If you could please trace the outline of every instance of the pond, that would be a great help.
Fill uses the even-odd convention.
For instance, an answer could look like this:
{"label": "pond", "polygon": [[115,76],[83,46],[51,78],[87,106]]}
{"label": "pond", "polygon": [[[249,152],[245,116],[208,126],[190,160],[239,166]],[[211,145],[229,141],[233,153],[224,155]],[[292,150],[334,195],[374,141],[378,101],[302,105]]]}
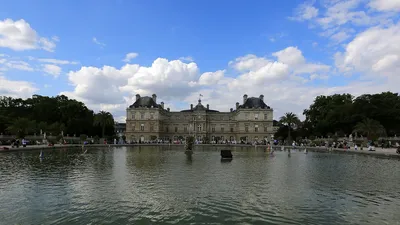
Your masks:
{"label": "pond", "polygon": [[40,160],[38,151],[0,153],[0,224],[189,224],[371,224],[399,224],[400,194],[400,160],[384,159],[361,155],[352,155],[329,153],[293,152],[289,158],[286,152],[276,152],[274,156],[251,148],[241,151],[233,151],[234,159],[230,162],[221,162],[219,152],[214,150],[195,151],[190,159],[181,148],[149,147],[113,147],[109,148],[91,148],[85,153],[80,149],[52,150],[44,151],[44,158]]}

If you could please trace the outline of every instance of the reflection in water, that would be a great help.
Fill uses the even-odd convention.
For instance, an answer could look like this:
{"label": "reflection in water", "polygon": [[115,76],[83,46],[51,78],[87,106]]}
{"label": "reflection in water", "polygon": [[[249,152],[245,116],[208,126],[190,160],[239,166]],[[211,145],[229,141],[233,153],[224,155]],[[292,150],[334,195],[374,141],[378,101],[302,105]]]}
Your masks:
{"label": "reflection in water", "polygon": [[192,161],[192,159],[193,151],[186,150],[185,152],[186,156],[187,162],[191,163]]}
{"label": "reflection in water", "polygon": [[217,224],[396,224],[400,219],[397,210],[400,206],[400,191],[398,187],[400,165],[398,161],[355,155],[292,152],[291,157],[285,152],[275,152],[273,156],[261,150],[234,148],[235,159],[228,163],[221,163],[219,149],[200,149],[192,154],[184,154],[184,150],[171,147],[147,147],[89,149],[84,155],[82,149],[54,150],[44,151],[45,156],[42,161],[38,156],[40,152],[16,152],[0,154],[0,197],[2,204],[0,215],[3,224],[188,224],[192,223]]}

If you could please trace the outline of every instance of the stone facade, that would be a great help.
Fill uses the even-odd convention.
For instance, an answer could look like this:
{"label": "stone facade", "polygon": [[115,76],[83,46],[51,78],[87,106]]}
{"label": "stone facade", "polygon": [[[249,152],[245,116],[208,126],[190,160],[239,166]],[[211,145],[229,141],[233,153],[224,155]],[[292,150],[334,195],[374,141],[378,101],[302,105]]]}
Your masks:
{"label": "stone facade", "polygon": [[194,136],[197,141],[216,141],[223,140],[239,142],[241,140],[248,142],[267,140],[271,140],[274,134],[273,123],[273,110],[264,103],[264,96],[261,95],[257,98],[244,95],[242,104],[236,103],[235,109],[231,108],[229,112],[221,112],[209,109],[209,105],[203,106],[199,98],[198,103],[195,107],[191,103],[190,109],[174,112],[164,108],[164,103],[157,104],[157,97],[154,93],[152,97],[136,95],[136,102],[127,108],[126,131],[126,137],[128,142],[146,141],[159,139],[166,140],[175,140],[184,139],[188,136]]}

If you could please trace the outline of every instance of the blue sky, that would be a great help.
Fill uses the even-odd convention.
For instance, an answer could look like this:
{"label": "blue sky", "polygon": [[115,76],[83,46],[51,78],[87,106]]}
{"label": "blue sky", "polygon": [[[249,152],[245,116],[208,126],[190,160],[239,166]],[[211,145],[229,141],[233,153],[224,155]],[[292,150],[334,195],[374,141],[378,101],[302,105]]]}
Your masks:
{"label": "blue sky", "polygon": [[[45,95],[64,94],[82,101],[95,110],[107,110],[112,112],[117,119],[123,120],[125,107],[132,103],[135,94],[148,95],[155,93],[174,110],[187,108],[190,103],[195,103],[200,93],[204,96],[203,101],[220,110],[227,111],[246,94],[257,96],[264,93],[267,103],[275,109],[275,118],[290,110],[300,114],[317,95],[349,92],[355,95],[390,90],[397,91],[393,84],[399,71],[400,51],[394,42],[400,40],[399,23],[400,2],[395,0],[273,1],[160,1],[129,1],[125,0],[107,1],[40,1],[2,0],[0,12],[0,95],[8,95],[16,97],[28,97],[35,93]],[[129,61],[123,61],[129,52],[136,56]],[[384,32],[387,38],[380,37]]]}

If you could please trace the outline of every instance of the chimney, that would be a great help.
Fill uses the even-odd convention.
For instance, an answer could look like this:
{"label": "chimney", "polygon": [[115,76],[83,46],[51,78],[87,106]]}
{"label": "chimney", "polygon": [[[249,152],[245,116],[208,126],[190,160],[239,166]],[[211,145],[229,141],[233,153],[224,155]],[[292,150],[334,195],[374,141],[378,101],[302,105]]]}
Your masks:
{"label": "chimney", "polygon": [[161,102],[161,106],[164,110],[164,102]]}
{"label": "chimney", "polygon": [[170,112],[170,108],[167,108],[167,111]]}
{"label": "chimney", "polygon": [[244,105],[246,101],[248,97],[248,96],[246,93],[243,97],[243,103]]}
{"label": "chimney", "polygon": [[153,93],[152,98],[156,104],[157,97],[157,96],[158,95],[154,94]]}
{"label": "chimney", "polygon": [[236,102],[236,109],[240,108],[239,107],[239,102]]}
{"label": "chimney", "polygon": [[233,108],[230,108],[230,112],[233,112]]}
{"label": "chimney", "polygon": [[140,99],[140,95],[138,94],[136,94],[136,101]]}
{"label": "chimney", "polygon": [[264,100],[264,95],[260,95],[259,99],[260,98],[263,102]]}
{"label": "chimney", "polygon": [[207,104],[206,108],[207,106],[207,110],[209,110],[209,104]]}
{"label": "chimney", "polygon": [[193,110],[193,104],[191,104],[190,107],[191,110]]}

